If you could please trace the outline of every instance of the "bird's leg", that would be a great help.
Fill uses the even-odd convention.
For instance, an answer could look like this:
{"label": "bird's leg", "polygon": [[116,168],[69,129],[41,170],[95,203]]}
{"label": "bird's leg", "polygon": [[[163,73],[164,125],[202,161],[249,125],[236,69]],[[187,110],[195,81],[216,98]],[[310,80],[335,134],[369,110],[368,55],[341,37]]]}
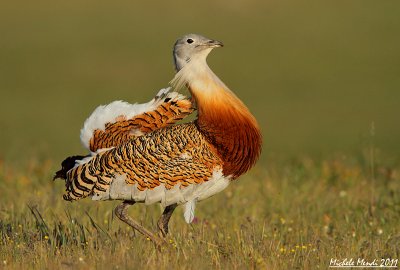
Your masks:
{"label": "bird's leg", "polygon": [[177,206],[177,204],[173,204],[168,206],[164,209],[163,213],[159,219],[157,223],[159,230],[159,236],[165,238],[168,233],[168,224],[173,212]]}
{"label": "bird's leg", "polygon": [[127,208],[135,203],[136,202],[128,201],[124,201],[122,204],[118,205],[115,209],[115,213],[118,218],[129,225],[134,229],[138,231],[148,238],[157,246],[158,246],[162,243],[160,243],[160,239],[152,233],[130,217],[127,213]]}

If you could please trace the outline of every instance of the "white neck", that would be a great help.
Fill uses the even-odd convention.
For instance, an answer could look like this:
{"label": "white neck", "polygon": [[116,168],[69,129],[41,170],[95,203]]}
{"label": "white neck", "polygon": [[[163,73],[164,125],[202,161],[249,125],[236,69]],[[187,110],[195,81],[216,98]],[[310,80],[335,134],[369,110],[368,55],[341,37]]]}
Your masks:
{"label": "white neck", "polygon": [[204,93],[212,93],[216,88],[225,90],[230,91],[226,85],[219,79],[209,67],[206,61],[206,59],[208,52],[204,54],[198,55],[195,57],[191,58],[189,62],[185,63],[183,67],[176,73],[175,77],[171,80],[170,84],[176,89],[180,89],[184,86],[188,86],[190,90],[191,89],[196,89],[200,90]]}

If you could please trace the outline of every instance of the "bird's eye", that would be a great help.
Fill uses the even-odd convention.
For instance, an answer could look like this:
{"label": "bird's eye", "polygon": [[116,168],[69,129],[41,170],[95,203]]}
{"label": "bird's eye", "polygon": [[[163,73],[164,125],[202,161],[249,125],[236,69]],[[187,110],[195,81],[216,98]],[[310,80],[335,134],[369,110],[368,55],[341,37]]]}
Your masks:
{"label": "bird's eye", "polygon": [[187,39],[187,43],[191,44],[192,43],[194,42],[193,39],[189,39],[191,38]]}

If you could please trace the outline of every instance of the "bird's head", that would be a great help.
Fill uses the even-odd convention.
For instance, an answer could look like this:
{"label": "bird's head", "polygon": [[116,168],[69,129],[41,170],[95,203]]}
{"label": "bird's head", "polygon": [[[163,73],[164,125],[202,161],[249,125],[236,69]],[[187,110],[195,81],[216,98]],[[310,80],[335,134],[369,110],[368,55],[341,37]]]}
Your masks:
{"label": "bird's head", "polygon": [[186,64],[194,60],[205,60],[207,56],[213,48],[224,46],[220,41],[213,40],[197,34],[188,34],[177,40],[174,46],[173,54],[174,58],[175,67],[177,71],[181,70]]}

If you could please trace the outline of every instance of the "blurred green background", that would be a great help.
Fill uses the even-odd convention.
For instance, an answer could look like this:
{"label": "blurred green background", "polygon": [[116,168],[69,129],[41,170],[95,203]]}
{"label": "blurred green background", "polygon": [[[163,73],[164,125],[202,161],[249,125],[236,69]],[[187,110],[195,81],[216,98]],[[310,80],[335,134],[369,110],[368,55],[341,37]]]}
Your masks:
{"label": "blurred green background", "polygon": [[0,158],[16,160],[34,156],[58,159],[73,153],[84,153],[79,138],[79,131],[84,121],[97,105],[120,99],[132,102],[148,102],[160,88],[166,87],[174,74],[171,51],[176,38],[191,32],[198,33],[223,41],[226,46],[213,52],[209,59],[210,66],[235,93],[247,104],[262,126],[264,138],[264,153],[301,154],[323,154],[359,151],[371,144],[394,156],[400,153],[400,19],[400,1],[353,0],[349,1],[309,1],[287,0],[248,1],[242,0],[218,1],[205,0],[201,1],[43,1],[8,1],[0,4]]}

